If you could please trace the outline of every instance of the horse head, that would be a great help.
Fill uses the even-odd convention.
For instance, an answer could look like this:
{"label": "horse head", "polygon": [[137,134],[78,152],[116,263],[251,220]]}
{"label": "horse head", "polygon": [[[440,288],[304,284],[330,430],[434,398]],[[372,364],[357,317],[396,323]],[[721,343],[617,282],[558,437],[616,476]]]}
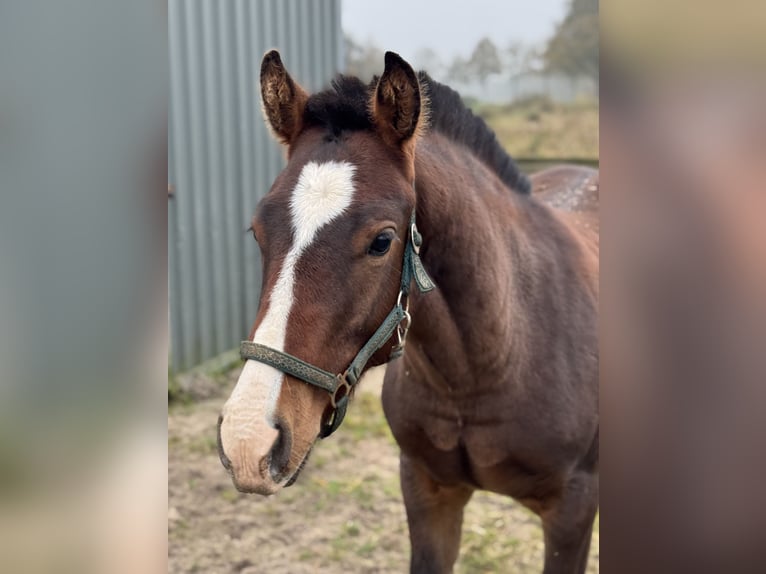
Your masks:
{"label": "horse head", "polygon": [[[328,373],[344,373],[397,306],[401,307],[403,274],[414,231],[414,154],[418,133],[425,121],[425,98],[413,69],[396,54],[386,53],[384,74],[368,87],[355,78],[340,77],[334,82],[364,101],[360,109],[344,109],[333,90],[311,96],[289,76],[276,50],[264,55],[260,72],[263,110],[266,123],[287,151],[288,163],[259,204],[251,224],[261,251],[263,266],[260,306],[250,334],[250,348],[263,349],[278,362],[286,357],[298,367],[280,369],[260,355],[261,360],[247,359],[219,420],[219,454],[239,491],[269,495],[292,483],[318,437],[337,414],[337,402],[345,398],[295,376],[306,365]],[[370,355],[369,365],[386,363],[397,338],[391,335]]]}

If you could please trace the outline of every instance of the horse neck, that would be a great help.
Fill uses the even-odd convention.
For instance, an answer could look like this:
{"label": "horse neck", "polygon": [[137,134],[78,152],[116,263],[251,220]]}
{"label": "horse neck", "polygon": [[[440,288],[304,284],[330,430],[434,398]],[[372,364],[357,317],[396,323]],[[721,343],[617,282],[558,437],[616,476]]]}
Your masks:
{"label": "horse neck", "polygon": [[467,152],[438,135],[427,136],[419,148],[416,164],[417,224],[424,237],[423,262],[438,287],[434,291],[413,297],[413,324],[409,342],[423,351],[430,363],[447,376],[463,380],[480,370],[484,373],[508,368],[509,347],[522,343],[521,329],[524,322],[512,302],[519,300],[514,292],[519,288],[512,271],[518,262],[516,246],[525,244],[523,226],[513,225],[521,217],[529,198],[515,196],[492,172]]}

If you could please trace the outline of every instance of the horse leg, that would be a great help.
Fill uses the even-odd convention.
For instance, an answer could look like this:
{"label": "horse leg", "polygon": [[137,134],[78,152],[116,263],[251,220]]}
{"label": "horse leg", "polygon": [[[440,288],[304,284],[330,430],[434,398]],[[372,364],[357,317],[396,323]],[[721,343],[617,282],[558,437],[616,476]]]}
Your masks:
{"label": "horse leg", "polygon": [[464,507],[473,493],[472,489],[461,486],[444,486],[434,481],[426,471],[402,453],[400,460],[400,478],[410,534],[411,551],[410,574],[444,574],[451,573],[459,552],[463,514]]}
{"label": "horse leg", "polygon": [[598,505],[598,476],[595,472],[575,471],[566,484],[563,491],[554,504],[540,514],[543,526],[545,545],[545,558],[543,574],[583,574],[586,570],[593,525]]}

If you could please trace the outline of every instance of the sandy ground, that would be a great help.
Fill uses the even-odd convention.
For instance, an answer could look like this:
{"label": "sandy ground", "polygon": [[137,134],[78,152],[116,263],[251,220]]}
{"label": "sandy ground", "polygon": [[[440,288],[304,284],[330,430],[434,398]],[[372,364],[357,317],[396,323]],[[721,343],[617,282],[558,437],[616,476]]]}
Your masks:
{"label": "sandy ground", "polygon": [[[215,426],[220,409],[237,375],[232,371],[216,396],[199,402],[171,406],[169,417],[169,572],[302,574],[307,573],[403,573],[408,571],[409,545],[404,508],[398,481],[398,451],[383,418],[379,402],[379,380],[363,381],[342,427],[333,436],[317,444],[306,468],[293,486],[269,498],[237,493],[218,459],[215,446]],[[539,573],[542,569],[542,535],[538,518],[510,499],[487,493],[476,493],[466,509],[457,574],[501,572]],[[588,573],[598,573],[598,528],[594,530]]]}

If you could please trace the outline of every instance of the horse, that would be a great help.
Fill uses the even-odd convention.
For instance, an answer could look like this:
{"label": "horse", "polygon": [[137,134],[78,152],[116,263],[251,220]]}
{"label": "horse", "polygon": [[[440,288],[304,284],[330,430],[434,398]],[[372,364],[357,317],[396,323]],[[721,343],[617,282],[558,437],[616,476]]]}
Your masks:
{"label": "horse", "polygon": [[240,347],[245,366],[218,419],[218,451],[239,491],[270,496],[295,481],[317,439],[329,436],[341,423],[358,380],[371,366],[386,365],[382,394],[383,411],[400,450],[400,479],[411,541],[411,573],[451,573],[459,552],[463,511],[474,491],[482,489],[511,497],[540,516],[545,537],[545,574],[584,572],[598,503],[598,173],[569,165],[526,177],[497,141],[493,132],[463,104],[458,93],[414,69],[396,53],[386,52],[383,73],[367,84],[355,77],[338,75],[327,90],[309,95],[288,73],[277,50],[264,54],[260,74],[264,121],[286,150],[287,163],[257,207],[251,228],[262,253],[263,279],[259,309],[248,340]]}

